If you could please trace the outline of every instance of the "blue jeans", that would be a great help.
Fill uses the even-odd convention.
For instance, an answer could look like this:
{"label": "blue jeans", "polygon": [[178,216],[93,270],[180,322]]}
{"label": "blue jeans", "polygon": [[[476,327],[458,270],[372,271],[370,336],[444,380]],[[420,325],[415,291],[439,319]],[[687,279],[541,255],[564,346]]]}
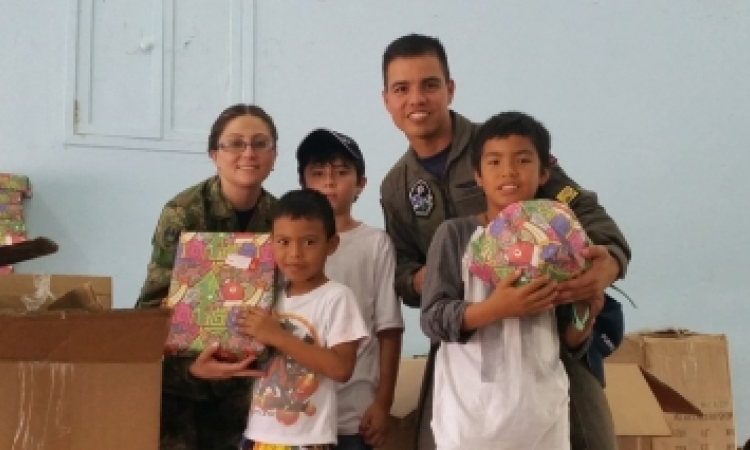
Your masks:
{"label": "blue jeans", "polygon": [[372,450],[372,447],[366,444],[363,438],[359,433],[354,435],[338,435],[338,443],[335,448],[335,450]]}

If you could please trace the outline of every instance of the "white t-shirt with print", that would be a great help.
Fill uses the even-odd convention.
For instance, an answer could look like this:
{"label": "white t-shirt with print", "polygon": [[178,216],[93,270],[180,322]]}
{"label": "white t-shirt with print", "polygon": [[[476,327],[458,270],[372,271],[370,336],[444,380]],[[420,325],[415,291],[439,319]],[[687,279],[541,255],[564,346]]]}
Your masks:
{"label": "white t-shirt with print", "polygon": [[[438,450],[570,450],[568,378],[559,356],[559,337],[554,313],[550,311],[535,316],[507,318],[478,329],[466,343],[442,342],[436,356],[433,401],[433,416],[431,424]],[[464,286],[464,299],[468,302],[484,301],[492,292],[492,288],[469,272],[469,251],[464,254],[460,270]],[[470,238],[474,239],[483,231],[480,226]]]}
{"label": "white t-shirt with print", "polygon": [[[276,353],[269,364],[266,376],[254,380],[251,406],[245,436],[249,439],[257,442],[286,445],[306,445],[335,443],[337,439],[336,417],[337,383],[331,379],[312,372],[285,355]],[[327,348],[366,337],[368,333],[352,290],[336,281],[329,281],[321,286],[306,294],[290,297],[282,292],[277,304],[277,310],[282,326],[297,337],[312,344]]]}
{"label": "white t-shirt with print", "polygon": [[325,271],[329,278],[346,285],[354,291],[370,336],[361,342],[354,372],[348,383],[339,384],[338,399],[338,433],[344,435],[357,434],[362,417],[365,411],[374,401],[379,380],[379,344],[376,333],[388,329],[403,329],[404,325],[398,297],[395,292],[394,279],[396,260],[395,251],[391,239],[383,230],[369,226],[363,223],[351,230],[339,234],[340,243],[336,251],[327,259]]}

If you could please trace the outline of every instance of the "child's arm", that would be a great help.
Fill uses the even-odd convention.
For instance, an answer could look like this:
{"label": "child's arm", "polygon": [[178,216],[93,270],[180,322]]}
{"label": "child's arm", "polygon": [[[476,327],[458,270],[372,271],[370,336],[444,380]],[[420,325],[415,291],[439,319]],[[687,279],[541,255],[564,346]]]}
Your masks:
{"label": "child's arm", "polygon": [[356,354],[361,334],[353,339],[335,344],[328,348],[306,342],[289,333],[281,327],[277,317],[259,308],[251,308],[241,314],[237,323],[245,333],[257,339],[264,344],[273,347],[282,353],[288,356],[307,369],[339,382],[347,382],[352,374],[356,360]]}
{"label": "child's arm", "polygon": [[393,400],[401,353],[402,337],[404,327],[400,304],[394,288],[396,258],[394,246],[387,234],[383,233],[381,237],[381,244],[377,246],[378,251],[374,258],[372,266],[374,274],[374,301],[373,310],[374,328],[376,332],[379,345],[379,379],[374,401],[365,411],[361,420],[359,432],[370,446],[377,448],[384,444],[387,436],[387,422]]}
{"label": "child's arm", "polygon": [[481,302],[471,303],[465,301],[464,296],[461,264],[469,239],[475,228],[462,229],[471,222],[448,221],[443,223],[436,232],[428,252],[425,285],[420,322],[424,333],[432,339],[450,342],[466,342],[475,330],[504,318],[538,314],[552,309],[556,293],[556,285],[547,278],[538,278],[521,287],[514,287],[513,283],[521,276],[519,272],[503,280],[488,298]]}
{"label": "child's arm", "polygon": [[387,436],[387,419],[393,402],[396,380],[398,373],[403,329],[386,329],[377,333],[379,344],[379,381],[374,401],[365,411],[361,420],[359,431],[364,438],[366,443],[373,447],[379,447],[383,445]]}

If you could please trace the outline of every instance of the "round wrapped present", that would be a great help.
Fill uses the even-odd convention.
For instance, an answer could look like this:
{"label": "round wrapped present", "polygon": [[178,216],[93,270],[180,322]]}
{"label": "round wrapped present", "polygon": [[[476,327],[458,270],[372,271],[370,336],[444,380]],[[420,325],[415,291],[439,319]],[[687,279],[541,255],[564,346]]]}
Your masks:
{"label": "round wrapped present", "polygon": [[553,280],[560,281],[569,279],[579,274],[587,268],[587,261],[580,256],[580,251],[589,244],[588,237],[572,211],[564,204],[552,200],[538,199],[510,204],[475,238],[469,243],[470,261],[470,271],[477,277],[494,286],[499,281],[520,269],[522,274],[516,285],[525,284],[536,276],[547,275]]}

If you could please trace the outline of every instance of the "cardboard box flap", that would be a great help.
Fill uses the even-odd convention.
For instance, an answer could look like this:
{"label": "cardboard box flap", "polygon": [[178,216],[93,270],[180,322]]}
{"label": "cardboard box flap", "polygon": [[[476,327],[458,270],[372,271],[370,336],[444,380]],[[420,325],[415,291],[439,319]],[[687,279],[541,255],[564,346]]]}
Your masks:
{"label": "cardboard box flap", "polygon": [[[88,283],[96,296],[97,301],[103,308],[112,308],[112,281],[110,277],[76,275],[62,275],[54,274],[49,276],[49,289],[54,298],[47,299],[46,305],[67,293]],[[23,296],[34,296],[37,290],[36,283],[40,280],[40,275],[28,274],[13,274],[0,276],[0,309],[6,309],[27,310],[22,300]]]}
{"label": "cardboard box flap", "polygon": [[152,362],[161,360],[168,330],[168,324],[171,312],[163,309],[151,310],[121,310],[97,312],[69,311],[11,315],[0,315],[0,361],[80,362],[109,362],[118,363],[141,362]]}
{"label": "cardboard box flap", "polygon": [[671,430],[667,424],[662,410],[639,366],[632,364],[605,364],[605,370],[607,382],[605,393],[609,403],[613,418],[617,436],[671,436]]}
{"label": "cardboard box flap", "polygon": [[684,337],[695,336],[699,335],[699,333],[686,329],[674,327],[675,328],[667,327],[669,328],[649,329],[645,329],[629,334],[637,336],[647,336],[665,338],[676,337],[674,338]]}
{"label": "cardboard box flap", "polygon": [[401,359],[394,394],[394,399],[390,413],[393,417],[403,418],[417,409],[422,383],[426,365],[427,357],[418,357],[405,357]]}
{"label": "cardboard box flap", "polygon": [[661,407],[664,412],[673,413],[689,414],[699,416],[703,416],[703,411],[677,391],[659,379],[647,370],[640,368],[645,380],[648,384]]}

